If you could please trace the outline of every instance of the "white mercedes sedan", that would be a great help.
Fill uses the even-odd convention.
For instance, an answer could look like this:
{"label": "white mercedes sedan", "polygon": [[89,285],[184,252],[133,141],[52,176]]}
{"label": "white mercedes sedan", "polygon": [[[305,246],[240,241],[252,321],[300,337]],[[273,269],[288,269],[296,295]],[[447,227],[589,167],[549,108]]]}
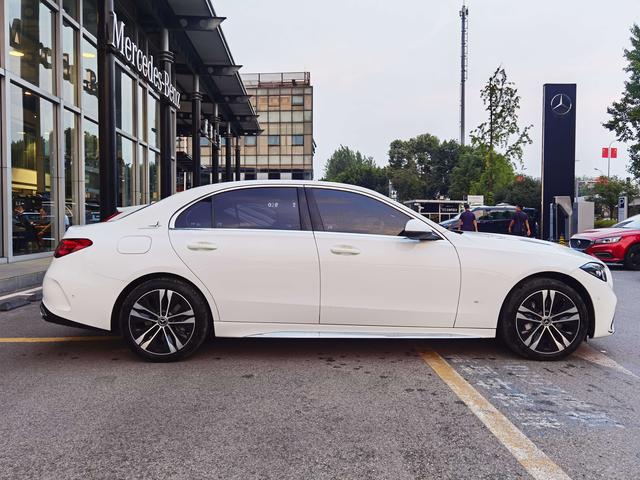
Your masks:
{"label": "white mercedes sedan", "polygon": [[69,228],[59,245],[43,283],[42,315],[46,321],[121,333],[136,354],[148,360],[169,361],[187,357],[209,337],[381,338],[434,339],[500,337],[510,349],[530,359],[560,359],[573,351],[587,338],[612,334],[616,302],[610,270],[599,260],[565,247],[533,239],[492,234],[451,232],[380,194],[355,186],[309,181],[248,181],[209,185],[185,191],[148,206],[129,209],[103,223]]}

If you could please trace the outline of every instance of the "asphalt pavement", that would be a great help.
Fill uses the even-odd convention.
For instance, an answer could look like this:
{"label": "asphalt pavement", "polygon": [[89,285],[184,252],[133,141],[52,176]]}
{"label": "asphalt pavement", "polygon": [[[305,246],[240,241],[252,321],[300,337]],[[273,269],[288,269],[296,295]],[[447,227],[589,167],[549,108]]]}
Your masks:
{"label": "asphalt pavement", "polygon": [[494,340],[462,341],[220,339],[206,343],[198,353],[186,361],[169,364],[146,363],[134,356],[121,339],[45,323],[40,319],[37,302],[0,314],[0,478],[74,479],[152,478],[281,479],[510,479],[515,478],[634,479],[640,476],[640,325],[638,299],[640,272],[615,271],[614,278],[619,301],[615,336],[588,342],[573,356],[558,362],[533,362],[516,357]]}

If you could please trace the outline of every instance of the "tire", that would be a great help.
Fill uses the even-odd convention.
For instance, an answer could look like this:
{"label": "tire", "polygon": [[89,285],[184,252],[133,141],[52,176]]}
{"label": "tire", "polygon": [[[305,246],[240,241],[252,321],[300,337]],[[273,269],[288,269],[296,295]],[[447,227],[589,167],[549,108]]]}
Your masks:
{"label": "tire", "polygon": [[579,347],[586,337],[590,320],[587,307],[578,292],[561,281],[548,278],[536,278],[522,284],[510,294],[504,306],[498,328],[498,334],[503,342],[514,352],[526,358],[537,360],[558,360],[567,356]]}
{"label": "tire", "polygon": [[185,358],[197,350],[209,334],[212,322],[208,306],[202,296],[193,286],[173,278],[159,278],[146,281],[129,292],[122,305],[119,316],[121,332],[132,351],[144,359],[157,362],[170,362]]}
{"label": "tire", "polygon": [[636,271],[640,270],[640,244],[635,244],[630,247],[625,255],[624,264],[625,269],[630,270]]}

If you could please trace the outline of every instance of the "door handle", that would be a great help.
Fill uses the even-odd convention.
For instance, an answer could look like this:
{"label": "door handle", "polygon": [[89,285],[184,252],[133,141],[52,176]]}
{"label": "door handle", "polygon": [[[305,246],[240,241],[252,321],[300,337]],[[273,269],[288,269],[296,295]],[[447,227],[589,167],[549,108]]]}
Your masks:
{"label": "door handle", "polygon": [[199,241],[197,242],[192,242],[187,244],[187,248],[190,250],[199,251],[212,251],[217,249],[217,246],[212,243],[204,241]]}
{"label": "door handle", "polygon": [[360,254],[360,250],[354,247],[347,245],[338,245],[331,247],[330,251],[334,254],[339,255],[356,255]]}

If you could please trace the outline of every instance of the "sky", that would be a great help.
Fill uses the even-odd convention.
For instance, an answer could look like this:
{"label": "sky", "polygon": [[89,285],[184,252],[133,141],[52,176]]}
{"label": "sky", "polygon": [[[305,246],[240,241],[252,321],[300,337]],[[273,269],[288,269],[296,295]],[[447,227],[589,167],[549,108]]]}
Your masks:
{"label": "sky", "polygon": [[[395,139],[408,139],[422,133],[430,133],[444,139],[459,139],[460,63],[460,8],[463,0],[212,0],[217,15],[228,17],[222,26],[236,63],[243,65],[242,72],[310,71],[314,91],[314,137],[317,147],[314,163],[315,178],[321,178],[326,160],[342,144],[374,158],[379,165],[387,164],[389,144]],[[607,120],[606,107],[621,97],[626,77],[623,51],[630,46],[630,28],[633,22],[640,23],[640,0],[466,0],[469,11],[469,71],[467,85],[467,133],[487,118],[480,97],[480,91],[494,70],[502,64],[521,97],[520,125],[533,125],[531,133],[533,144],[524,149],[524,174],[540,176],[541,165],[542,89],[544,83],[577,83],[576,175],[596,176],[607,171],[607,160],[601,158],[601,149],[616,138],[601,125]],[[614,143],[618,148],[618,160],[611,160],[611,174],[626,177],[627,152],[624,144]]]}

